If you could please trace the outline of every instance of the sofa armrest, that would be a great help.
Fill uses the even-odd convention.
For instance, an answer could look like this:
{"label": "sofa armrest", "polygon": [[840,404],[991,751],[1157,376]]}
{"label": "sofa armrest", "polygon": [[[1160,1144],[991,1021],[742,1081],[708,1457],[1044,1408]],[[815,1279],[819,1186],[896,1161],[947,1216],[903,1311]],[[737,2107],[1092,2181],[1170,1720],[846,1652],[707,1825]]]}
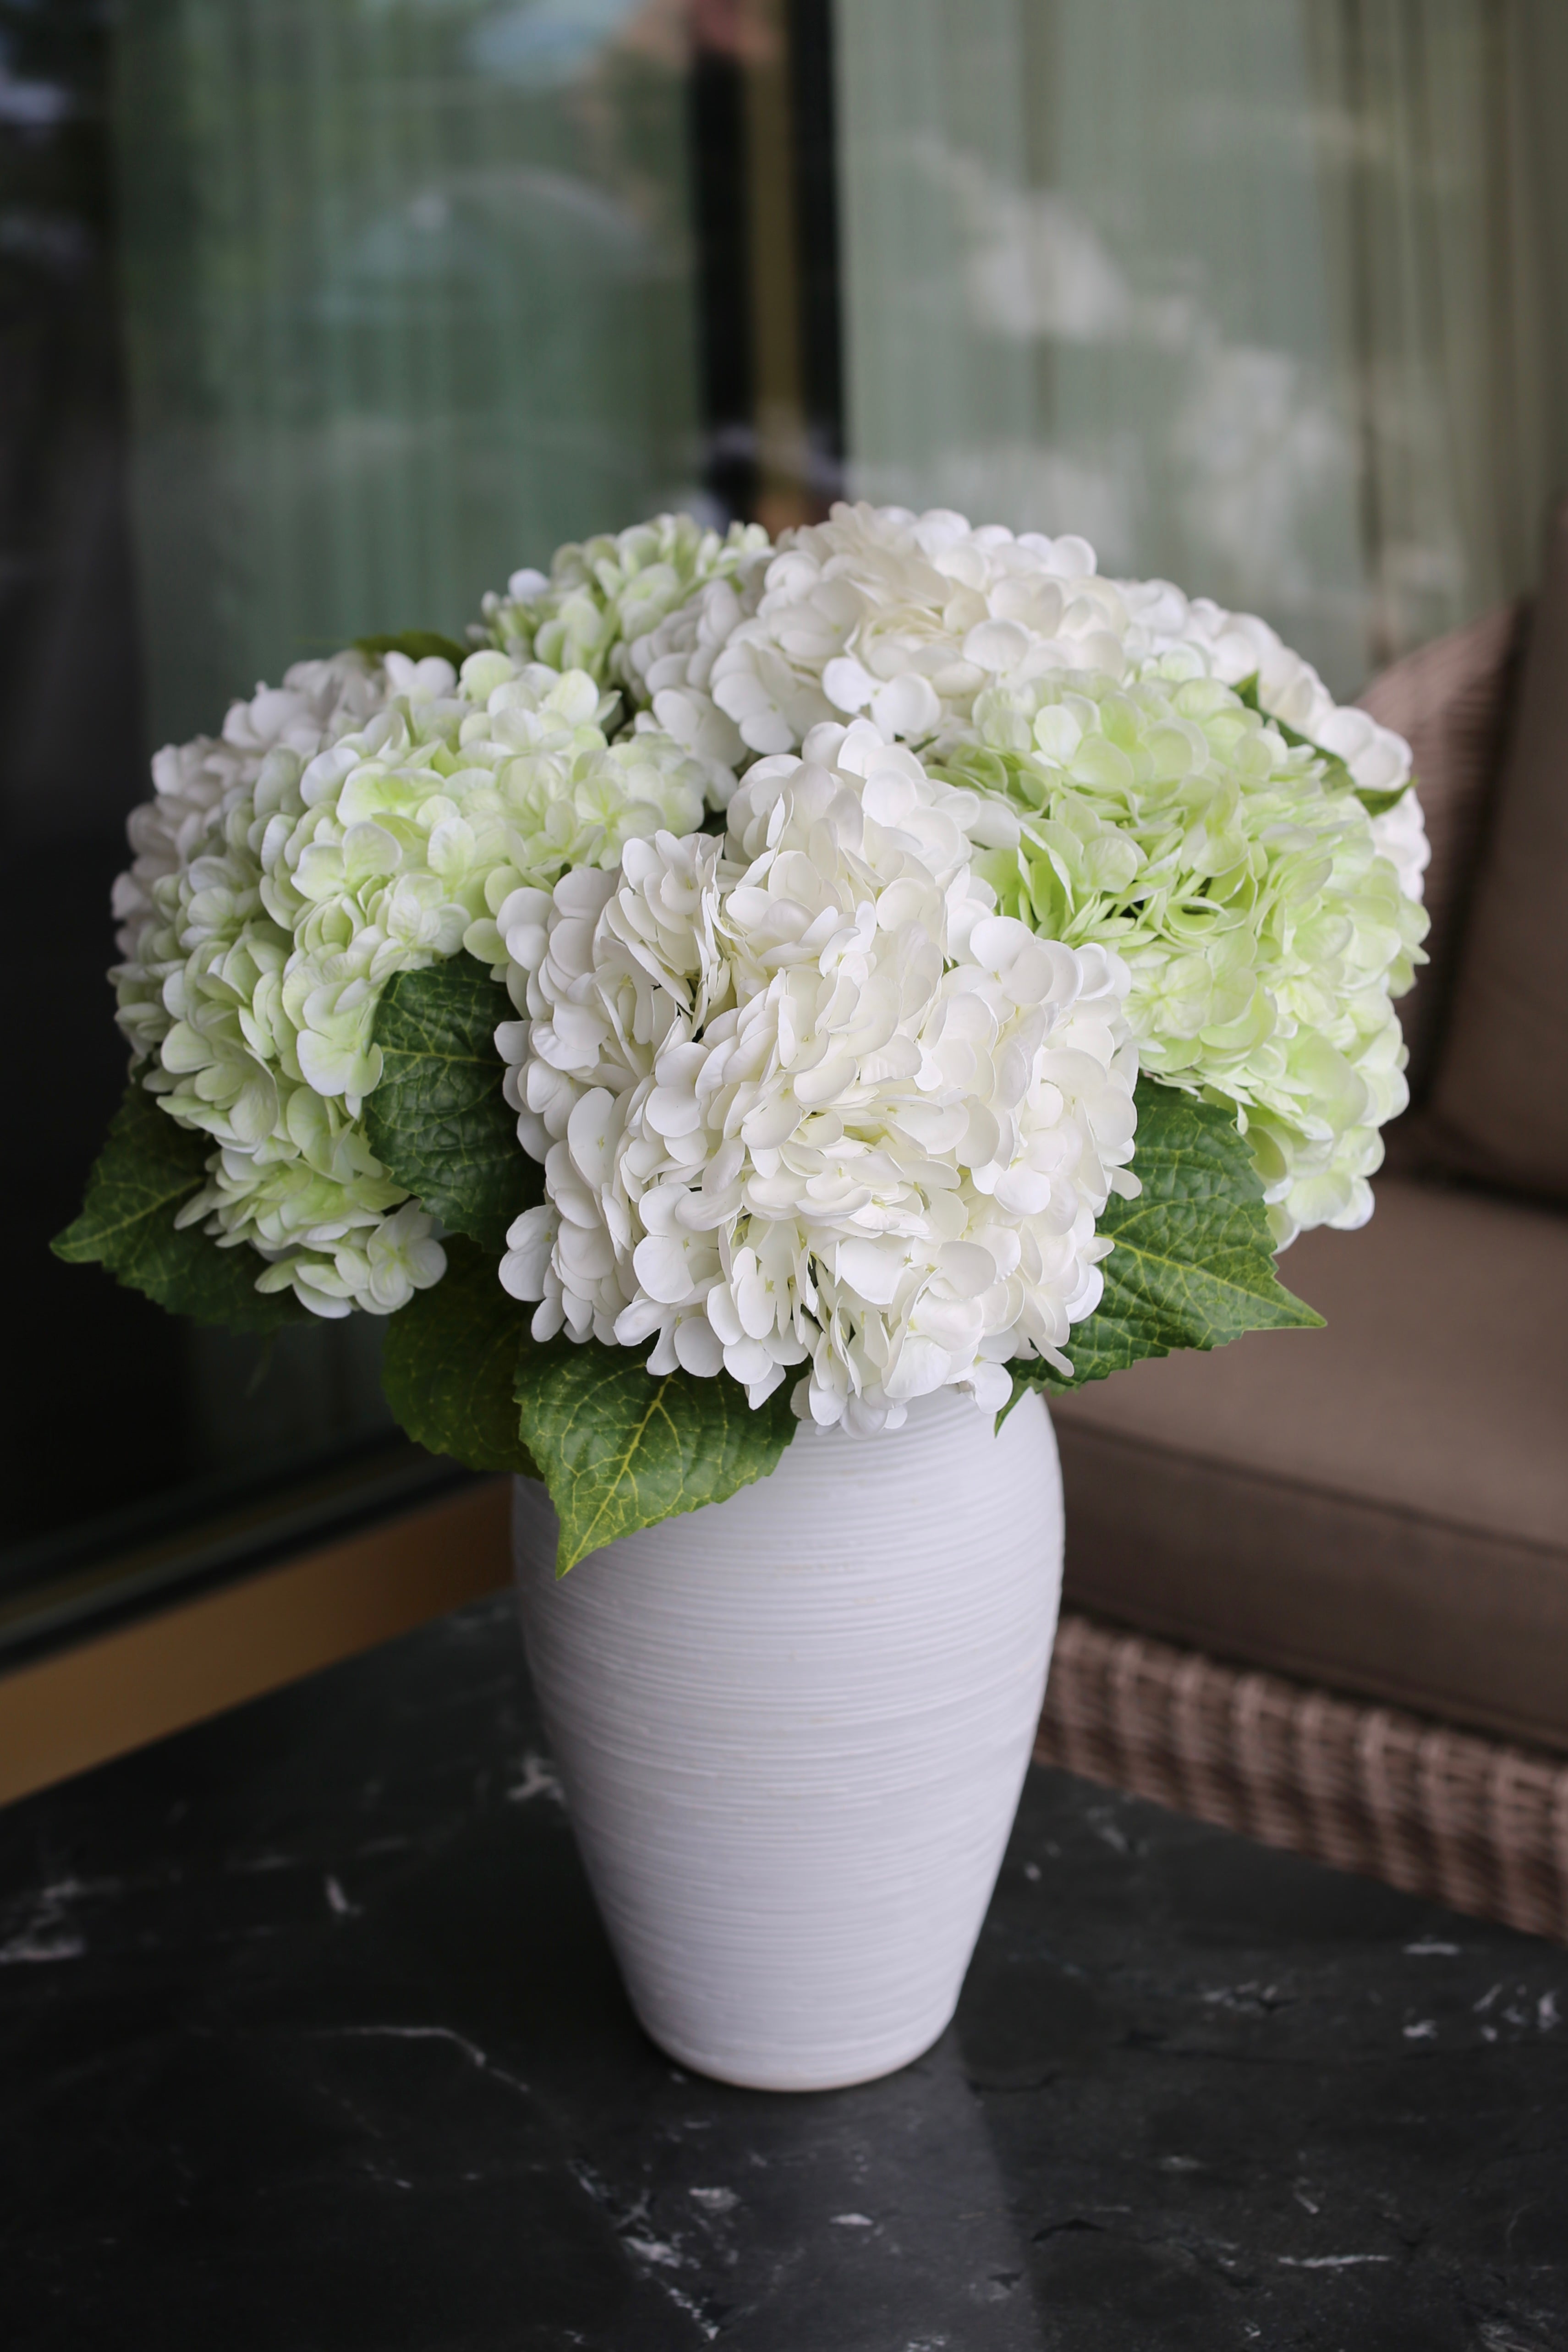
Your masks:
{"label": "sofa armrest", "polygon": [[1493,610],[1469,625],[1417,649],[1375,677],[1358,699],[1374,719],[1409,740],[1433,853],[1425,885],[1433,926],[1426,944],[1429,961],[1399,1010],[1408,1048],[1412,1104],[1419,1107],[1430,1083],[1494,782],[1502,759],[1528,624],[1528,606],[1518,603]]}

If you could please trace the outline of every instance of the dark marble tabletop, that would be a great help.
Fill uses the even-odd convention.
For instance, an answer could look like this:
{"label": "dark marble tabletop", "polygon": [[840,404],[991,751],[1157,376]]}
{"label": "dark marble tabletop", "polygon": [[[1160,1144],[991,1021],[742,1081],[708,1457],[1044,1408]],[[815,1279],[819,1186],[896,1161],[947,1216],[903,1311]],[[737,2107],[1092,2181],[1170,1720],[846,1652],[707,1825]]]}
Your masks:
{"label": "dark marble tabletop", "polygon": [[490,1603],[0,1815],[0,2342],[11,2352],[675,2352],[712,2344],[739,2352],[1140,2352],[1145,2347],[1321,2347],[1321,2352],[1556,2352],[1568,2341],[1568,1955],[1036,1769],[955,2026],[924,2062],[878,2085],[805,2098],[746,2094],[684,2075],[641,2037],[622,1995],[542,1751],[510,1611]]}

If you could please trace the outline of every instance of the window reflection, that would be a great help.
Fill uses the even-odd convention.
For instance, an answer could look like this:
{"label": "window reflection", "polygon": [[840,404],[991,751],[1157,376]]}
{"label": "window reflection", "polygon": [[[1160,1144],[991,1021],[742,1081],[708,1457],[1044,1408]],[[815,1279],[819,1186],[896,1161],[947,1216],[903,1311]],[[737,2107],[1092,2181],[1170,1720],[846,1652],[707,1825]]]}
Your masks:
{"label": "window reflection", "polygon": [[1514,593],[1532,577],[1548,492],[1568,471],[1562,328],[1568,274],[1562,148],[1549,99],[1568,74],[1568,18],[1548,0],[1453,0],[1415,11],[1387,0],[976,0],[958,13],[933,0],[840,0],[841,147],[853,486],[873,498],[951,504],[1022,527],[1083,532],[1114,572],[1166,574],[1227,604],[1263,611],[1347,695],[1395,655]]}
{"label": "window reflection", "polygon": [[[124,1076],[104,972],[111,956],[107,896],[154,745],[218,728],[230,699],[302,656],[412,624],[460,635],[485,591],[562,541],[673,505],[721,513],[758,491],[750,324],[754,171],[744,117],[748,75],[784,71],[779,16],[770,8],[578,0],[137,0],[116,17],[81,0],[44,11],[0,0],[0,262],[8,401],[0,432],[7,698],[5,951],[23,1099],[45,1107],[22,1178],[25,1253],[14,1299],[28,1354],[8,1535],[113,1546],[160,1495],[175,1517],[307,1475],[350,1451],[394,1442],[378,1388],[379,1327],[369,1318],[285,1333],[269,1346],[181,1326],[102,1276],[58,1265],[46,1243],[71,1216]],[[727,76],[741,130],[736,255],[704,272],[691,162],[700,72]],[[697,316],[702,286],[729,307],[724,331],[743,355],[734,414],[715,412]],[[726,429],[743,463],[732,482],[716,454]]]}
{"label": "window reflection", "polygon": [[563,541],[693,497],[700,486],[683,55],[632,6],[285,0],[239,11],[222,0],[166,0],[132,11],[124,36],[120,112],[126,302],[136,434],[136,508],[154,732],[181,735],[210,723],[237,687],[363,633],[417,625],[459,634],[487,589]]}

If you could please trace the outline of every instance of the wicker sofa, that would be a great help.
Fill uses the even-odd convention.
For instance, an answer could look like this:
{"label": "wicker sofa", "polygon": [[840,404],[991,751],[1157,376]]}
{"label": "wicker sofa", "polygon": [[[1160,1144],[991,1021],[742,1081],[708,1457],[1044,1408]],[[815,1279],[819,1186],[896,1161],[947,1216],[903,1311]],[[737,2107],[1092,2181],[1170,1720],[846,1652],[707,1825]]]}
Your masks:
{"label": "wicker sofa", "polygon": [[1082,1772],[1467,1908],[1568,1939],[1568,506],[1553,521],[1541,595],[1422,649],[1374,682],[1366,707],[1412,739],[1431,838],[1429,962],[1405,1007],[1413,1106],[1393,1128],[1370,1226],[1303,1236],[1284,1263],[1285,1278],[1327,1317],[1323,1332],[1249,1336],[1219,1354],[1154,1360],[1054,1406],[1068,1497],[1068,1542],[1063,1624],[1039,1751]]}

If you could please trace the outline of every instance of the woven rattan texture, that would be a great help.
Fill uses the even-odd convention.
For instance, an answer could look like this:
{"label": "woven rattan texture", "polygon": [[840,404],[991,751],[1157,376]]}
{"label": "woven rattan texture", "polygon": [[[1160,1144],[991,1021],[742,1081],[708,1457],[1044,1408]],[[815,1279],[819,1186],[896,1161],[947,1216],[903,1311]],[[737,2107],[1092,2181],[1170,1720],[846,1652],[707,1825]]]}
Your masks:
{"label": "woven rattan texture", "polygon": [[1568,1942],[1568,1765],[1478,1736],[1232,1666],[1069,1613],[1061,1619],[1036,1753],[1040,1760],[1464,1911]]}

